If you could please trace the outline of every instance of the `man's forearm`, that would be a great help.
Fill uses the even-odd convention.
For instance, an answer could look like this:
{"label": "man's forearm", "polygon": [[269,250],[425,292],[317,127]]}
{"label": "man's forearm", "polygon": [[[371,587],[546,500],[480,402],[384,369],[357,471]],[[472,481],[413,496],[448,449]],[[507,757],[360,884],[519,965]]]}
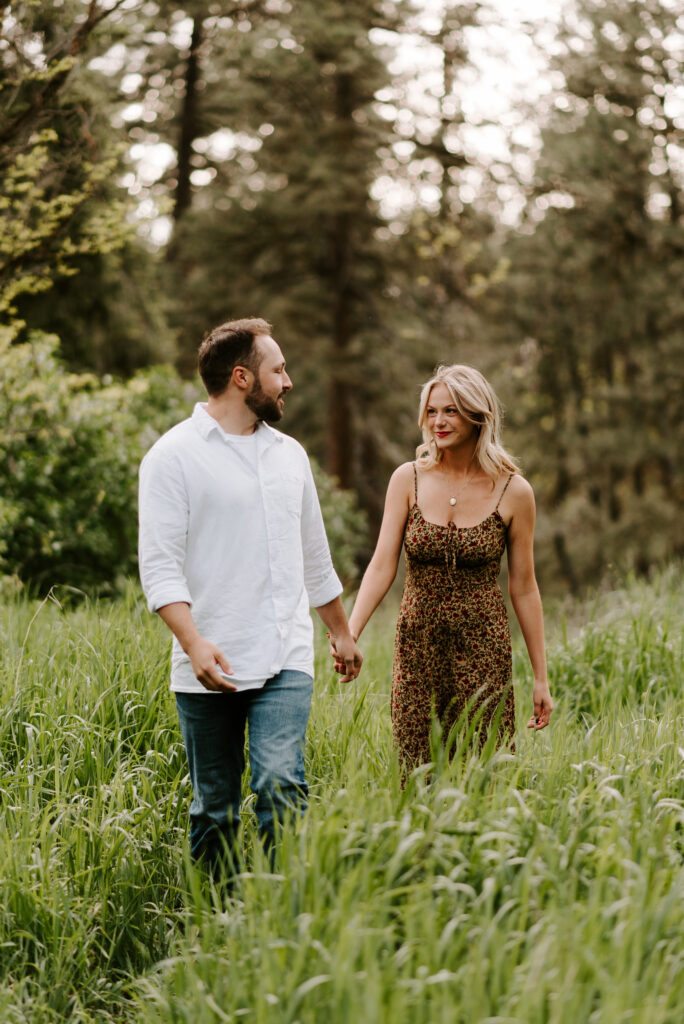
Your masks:
{"label": "man's forearm", "polygon": [[191,613],[189,605],[184,602],[173,602],[158,609],[158,613],[162,619],[171,630],[186,654],[192,644],[201,638]]}
{"label": "man's forearm", "polygon": [[333,637],[340,637],[351,635],[346,614],[340,597],[339,596],[331,601],[315,609],[317,613]]}

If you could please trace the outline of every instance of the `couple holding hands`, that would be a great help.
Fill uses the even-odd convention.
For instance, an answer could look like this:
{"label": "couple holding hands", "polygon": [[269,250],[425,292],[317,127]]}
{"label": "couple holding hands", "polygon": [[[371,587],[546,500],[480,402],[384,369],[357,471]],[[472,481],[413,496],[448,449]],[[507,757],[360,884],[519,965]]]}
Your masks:
{"label": "couple holding hands", "polygon": [[396,631],[391,706],[393,736],[404,775],[430,759],[430,737],[436,716],[446,743],[467,719],[482,743],[494,732],[496,743],[512,742],[515,726],[510,634],[504,598],[497,581],[503,551],[507,551],[510,597],[528,649],[534,677],[533,712],[527,727],[541,730],[549,723],[552,705],[546,674],[542,608],[533,566],[534,500],[532,490],[500,443],[500,408],[492,388],[478,370],[462,365],[440,367],[422,389],[418,418],[423,437],[414,461],[403,463],[390,478],[379,538],[348,621],[340,597],[342,588],[332,564],[308,457],[298,442],[270,426],[282,418],[285,399],[292,386],[281,350],[265,320],[247,319],[222,324],[207,335],[199,348],[199,371],[209,399],[154,443],[140,467],[140,574],[149,609],[158,613],[173,632],[171,677],[191,778],[190,854],[216,873],[237,856],[246,729],[249,733],[250,780],[261,839],[272,857],[278,826],[289,812],[307,807],[304,744],[313,684],[313,626],[308,609],[314,607],[328,629],[335,666],[345,683],[357,677],[363,661],[356,642],[396,576],[402,545],[406,555],[406,578]]}

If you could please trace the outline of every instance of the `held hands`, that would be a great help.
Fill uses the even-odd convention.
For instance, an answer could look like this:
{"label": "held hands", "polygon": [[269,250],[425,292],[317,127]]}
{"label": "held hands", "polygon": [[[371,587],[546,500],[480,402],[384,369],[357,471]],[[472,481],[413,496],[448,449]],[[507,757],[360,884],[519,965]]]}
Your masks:
{"label": "held hands", "polygon": [[344,677],[339,681],[344,684],[358,677],[363,662],[363,658],[357,646],[355,637],[350,633],[346,636],[336,637],[327,632],[330,643],[330,652],[334,662],[334,670]]}
{"label": "held hands", "polygon": [[193,670],[196,677],[207,690],[218,692],[232,692],[237,690],[236,686],[222,674],[233,675],[233,670],[224,653],[219,647],[199,636],[187,649],[186,652],[190,658]]}
{"label": "held hands", "polygon": [[533,691],[533,698],[534,712],[527,724],[527,728],[538,730],[545,728],[549,723],[553,708],[553,704],[550,693],[548,682],[535,680]]}

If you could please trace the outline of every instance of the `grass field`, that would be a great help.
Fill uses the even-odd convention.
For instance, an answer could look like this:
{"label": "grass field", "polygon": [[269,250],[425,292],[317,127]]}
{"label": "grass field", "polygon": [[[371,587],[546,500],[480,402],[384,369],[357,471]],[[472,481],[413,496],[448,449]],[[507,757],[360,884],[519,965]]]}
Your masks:
{"label": "grass field", "polygon": [[284,837],[275,874],[269,872],[257,845],[247,800],[245,830],[248,864],[236,898],[226,906],[185,860],[188,787],[184,755],[167,680],[167,633],[145,610],[135,587],[118,603],[59,607],[60,594],[40,605],[18,599],[2,605],[0,753],[0,1021],[37,1023],[71,1021],[281,1024],[586,1024],[680,1024],[684,1019],[684,786],[682,584],[680,568],[672,568],[648,584],[637,582],[548,618],[550,676],[557,709],[550,729],[534,735],[521,727],[530,712],[528,668],[518,646],[515,657],[519,723],[518,752],[482,759],[463,757],[437,768],[430,784],[420,772],[402,793],[391,747],[388,704],[392,638],[391,616],[377,618],[364,637],[367,660],[361,680],[342,690],[331,676],[323,642],[307,751],[312,806],[303,823]]}

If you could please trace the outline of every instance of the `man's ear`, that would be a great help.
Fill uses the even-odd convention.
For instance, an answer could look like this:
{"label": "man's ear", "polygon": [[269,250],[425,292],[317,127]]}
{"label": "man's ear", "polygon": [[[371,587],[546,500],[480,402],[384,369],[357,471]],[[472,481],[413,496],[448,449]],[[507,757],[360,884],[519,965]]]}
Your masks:
{"label": "man's ear", "polygon": [[233,370],[231,376],[231,381],[241,390],[245,390],[250,387],[254,376],[250,370],[243,366],[237,365]]}

